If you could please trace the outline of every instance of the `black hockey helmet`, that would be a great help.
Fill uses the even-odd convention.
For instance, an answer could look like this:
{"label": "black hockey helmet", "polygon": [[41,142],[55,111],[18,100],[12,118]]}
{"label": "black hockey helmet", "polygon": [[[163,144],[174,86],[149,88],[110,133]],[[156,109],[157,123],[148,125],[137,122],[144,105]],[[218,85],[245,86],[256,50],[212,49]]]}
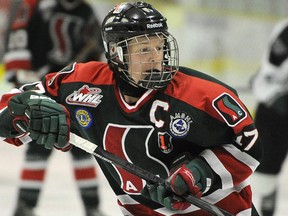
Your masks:
{"label": "black hockey helmet", "polygon": [[[102,24],[102,33],[103,41],[108,61],[114,70],[117,68],[117,71],[122,79],[137,88],[152,89],[161,89],[169,83],[178,69],[178,46],[175,39],[168,31],[167,20],[163,15],[149,4],[144,2],[129,3],[125,2],[118,5],[107,14]],[[149,41],[150,36],[154,36],[160,40],[164,41],[163,44],[163,58],[161,61],[162,67],[162,71],[151,68],[151,70],[146,72],[139,72],[141,79],[136,81],[129,75],[129,65],[131,64],[128,51],[129,43],[133,40],[138,42],[140,37],[145,38]],[[146,62],[146,64],[151,64],[150,62]]]}

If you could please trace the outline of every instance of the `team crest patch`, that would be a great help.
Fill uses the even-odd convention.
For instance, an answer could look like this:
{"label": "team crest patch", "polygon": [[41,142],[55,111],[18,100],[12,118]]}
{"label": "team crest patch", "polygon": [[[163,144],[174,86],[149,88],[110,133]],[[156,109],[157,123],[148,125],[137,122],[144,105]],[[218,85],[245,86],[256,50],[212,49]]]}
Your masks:
{"label": "team crest patch", "polygon": [[236,100],[228,94],[226,93],[224,93],[214,100],[212,105],[215,109],[225,121],[229,126],[233,127],[237,125],[239,123],[246,118],[247,114],[246,112]]}
{"label": "team crest patch", "polygon": [[76,109],[75,112],[75,116],[77,120],[77,121],[81,126],[85,128],[89,128],[92,124],[92,116],[90,112],[84,109]]}
{"label": "team crest patch", "polygon": [[172,138],[170,134],[166,132],[162,133],[163,132],[159,132],[158,135],[158,146],[162,152],[166,154],[170,153],[173,149],[172,140]]}
{"label": "team crest patch", "polygon": [[190,128],[190,124],[193,122],[191,117],[185,113],[183,112],[179,112],[181,113],[175,113],[173,117],[171,114],[170,119],[170,125],[169,123],[170,130],[172,134],[173,135],[177,137],[182,137],[186,136]]}
{"label": "team crest patch", "polygon": [[79,105],[83,106],[96,107],[101,103],[101,98],[104,96],[100,94],[102,91],[100,88],[91,88],[87,85],[82,86],[79,90],[75,91],[66,98],[66,102],[71,105]]}

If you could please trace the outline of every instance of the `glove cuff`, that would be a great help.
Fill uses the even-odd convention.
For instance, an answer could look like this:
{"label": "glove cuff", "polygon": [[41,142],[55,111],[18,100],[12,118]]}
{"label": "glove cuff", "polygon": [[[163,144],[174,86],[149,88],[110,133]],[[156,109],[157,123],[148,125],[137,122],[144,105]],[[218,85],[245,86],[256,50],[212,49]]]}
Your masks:
{"label": "glove cuff", "polygon": [[212,185],[214,180],[214,174],[211,168],[203,158],[198,157],[188,162],[190,163],[186,164],[186,167],[191,170],[197,169],[200,175],[200,183],[202,187],[201,190],[201,191],[204,195],[207,191],[208,192]]}

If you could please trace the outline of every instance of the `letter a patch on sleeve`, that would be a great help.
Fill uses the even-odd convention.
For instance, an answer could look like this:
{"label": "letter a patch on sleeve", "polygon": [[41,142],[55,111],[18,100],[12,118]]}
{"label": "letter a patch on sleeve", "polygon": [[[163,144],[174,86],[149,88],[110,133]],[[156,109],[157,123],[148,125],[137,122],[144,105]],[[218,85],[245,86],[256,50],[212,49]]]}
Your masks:
{"label": "letter a patch on sleeve", "polygon": [[213,102],[213,106],[216,110],[229,126],[233,127],[235,126],[239,123],[246,118],[247,114],[246,112],[235,99],[228,94],[227,93],[223,93],[223,94],[216,98]]}

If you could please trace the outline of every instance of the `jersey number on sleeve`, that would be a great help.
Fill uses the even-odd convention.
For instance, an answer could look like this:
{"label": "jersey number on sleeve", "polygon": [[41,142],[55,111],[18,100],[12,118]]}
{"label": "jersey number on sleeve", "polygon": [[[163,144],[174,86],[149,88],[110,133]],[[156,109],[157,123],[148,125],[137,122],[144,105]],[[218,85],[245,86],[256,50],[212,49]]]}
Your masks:
{"label": "jersey number on sleeve", "polygon": [[255,130],[248,131],[244,131],[242,135],[237,136],[236,141],[239,145],[243,146],[245,151],[248,151],[255,143],[258,137],[258,133],[257,129],[253,129]]}

